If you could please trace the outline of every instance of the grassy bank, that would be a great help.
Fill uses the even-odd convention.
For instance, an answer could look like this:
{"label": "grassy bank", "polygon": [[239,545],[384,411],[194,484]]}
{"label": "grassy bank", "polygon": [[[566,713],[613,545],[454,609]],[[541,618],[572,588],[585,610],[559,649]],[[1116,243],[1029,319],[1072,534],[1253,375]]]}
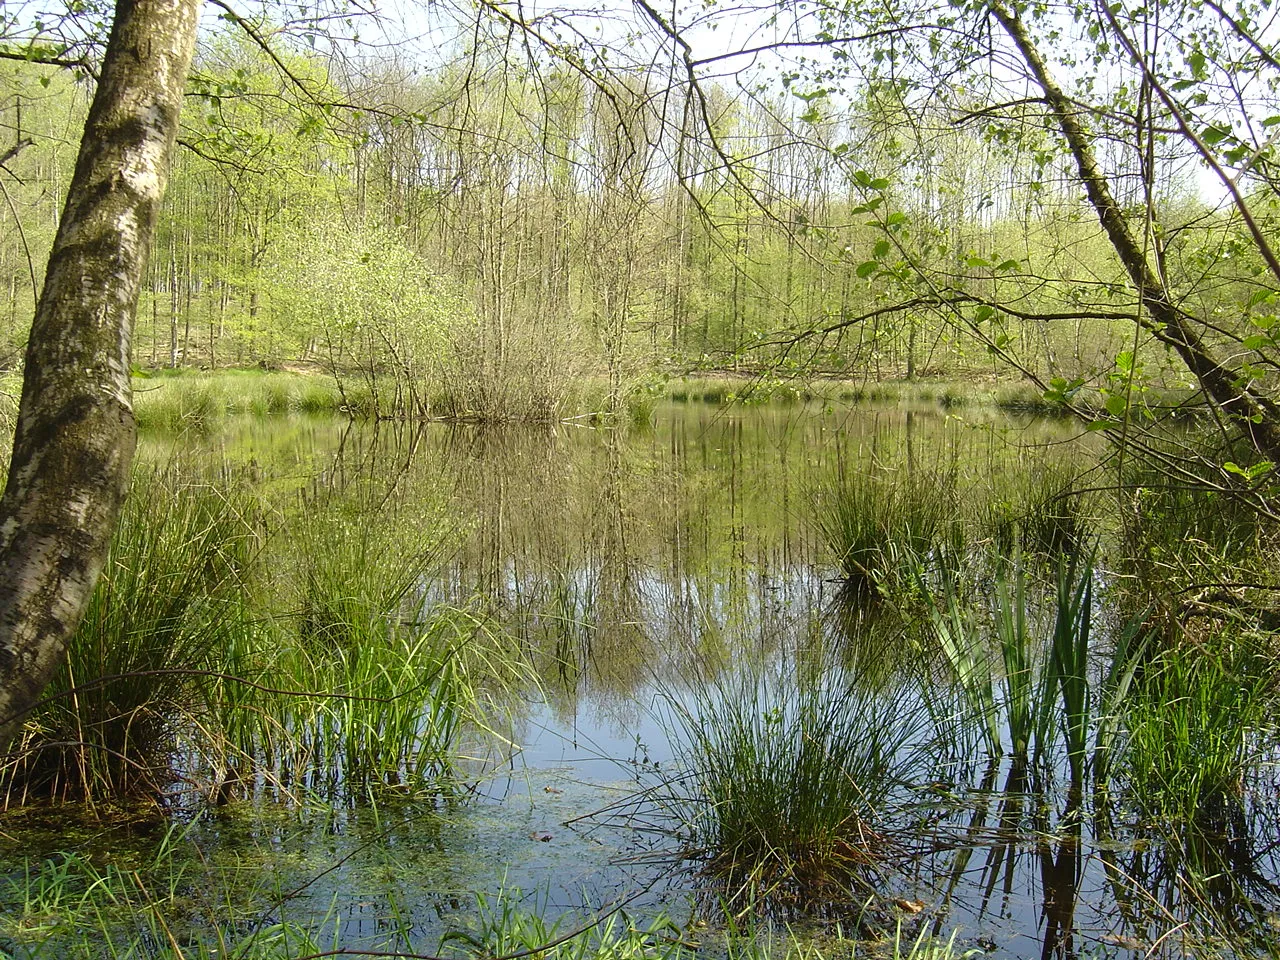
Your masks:
{"label": "grassy bank", "polygon": [[[1062,416],[1065,407],[1033,384],[1022,380],[988,378],[971,380],[842,380],[818,377],[782,379],[767,373],[753,374],[722,372],[673,377],[665,382],[665,397],[676,402],[731,403],[827,403],[896,405],[949,409],[994,408],[1010,412]],[[1140,401],[1153,411],[1182,409],[1194,400],[1194,394],[1186,389],[1151,386],[1143,393]],[[1072,405],[1090,415],[1102,415],[1107,397],[1095,389],[1084,388],[1073,394]]]}
{"label": "grassy bank", "polygon": [[133,381],[135,412],[139,426],[174,430],[207,428],[228,415],[269,415],[293,413],[316,414],[359,413],[351,398],[344,398],[334,382],[321,374],[280,371],[226,369],[211,371],[165,371],[135,376]]}

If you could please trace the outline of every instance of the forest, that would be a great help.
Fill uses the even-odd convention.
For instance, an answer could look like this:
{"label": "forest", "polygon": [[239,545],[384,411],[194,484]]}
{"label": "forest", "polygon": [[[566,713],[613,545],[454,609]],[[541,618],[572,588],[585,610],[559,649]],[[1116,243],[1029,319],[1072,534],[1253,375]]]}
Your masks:
{"label": "forest", "polygon": [[[556,6],[125,1],[0,6],[0,432],[11,459],[0,524],[0,957],[430,957],[434,960],[823,960],[844,957],[1273,957],[1280,949],[1280,758],[1276,469],[1280,448],[1278,57],[1269,2],[910,0]],[[131,83],[160,91],[134,124],[107,120],[133,104]]]}

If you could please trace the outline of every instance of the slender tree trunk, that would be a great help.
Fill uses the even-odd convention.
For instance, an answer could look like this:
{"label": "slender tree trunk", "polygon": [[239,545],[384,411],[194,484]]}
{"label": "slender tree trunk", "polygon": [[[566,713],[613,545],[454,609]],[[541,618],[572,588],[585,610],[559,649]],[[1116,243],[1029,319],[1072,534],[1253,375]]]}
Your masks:
{"label": "slender tree trunk", "polygon": [[0,739],[8,742],[39,697],[79,621],[103,565],[127,487],[136,439],[129,375],[131,338],[140,284],[166,182],[184,88],[195,42],[200,0],[120,0],[29,339],[22,395],[8,480],[0,504]]}
{"label": "slender tree trunk", "polygon": [[1280,462],[1280,411],[1270,399],[1251,390],[1240,372],[1225,365],[1202,340],[1175,302],[1150,262],[1139,237],[1135,236],[1096,159],[1092,138],[1080,117],[1078,109],[1057,85],[1020,17],[998,0],[991,0],[990,9],[1012,40],[1045,95],[1045,100],[1066,142],[1077,167],[1077,173],[1117,255],[1135,287],[1150,321],[1145,326],[1156,339],[1173,349],[1196,378],[1208,399],[1240,423],[1257,452],[1274,462]]}

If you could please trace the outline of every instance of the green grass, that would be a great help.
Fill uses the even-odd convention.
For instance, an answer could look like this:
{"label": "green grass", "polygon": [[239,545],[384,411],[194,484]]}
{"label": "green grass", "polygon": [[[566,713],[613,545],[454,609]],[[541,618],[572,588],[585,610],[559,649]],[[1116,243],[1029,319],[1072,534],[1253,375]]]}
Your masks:
{"label": "green grass", "polygon": [[975,510],[977,531],[992,542],[1000,554],[1007,556],[1018,550],[1053,558],[1065,553],[1077,553],[1094,537],[1100,522],[1101,502],[1077,467],[1052,456],[1045,457],[1001,475],[998,484],[993,483],[991,494],[979,497]]}
{"label": "green grass", "polygon": [[135,413],[139,426],[176,430],[210,429],[226,416],[248,414],[261,416],[294,413],[340,413],[350,406],[352,415],[362,415],[363,408],[345,401],[334,382],[323,375],[275,371],[226,369],[214,371],[162,371],[133,378]]}
{"label": "green grass", "polygon": [[425,606],[419,590],[448,535],[434,514],[417,512],[413,523],[380,503],[306,503],[304,515],[292,518],[293,538],[278,535],[269,555],[263,554],[266,523],[246,488],[181,483],[163,474],[137,476],[102,578],[44,702],[24,725],[18,752],[5,766],[0,784],[9,805],[46,798],[104,803],[153,802],[181,779],[195,792],[219,803],[268,782],[295,799],[311,791],[329,798],[361,799],[385,789],[416,794],[451,790],[462,739],[487,724],[488,710],[479,691],[482,684],[501,689],[521,671],[502,636],[484,619],[459,610]]}
{"label": "green grass", "polygon": [[246,499],[207,486],[184,483],[162,474],[137,474],[102,575],[80,625],[41,705],[24,724],[19,752],[4,770],[4,792],[9,803],[34,795],[94,801],[152,793],[168,782],[173,713],[189,708],[194,688],[189,670],[217,669],[220,651],[245,617],[239,591],[256,547],[256,533]]}
{"label": "green grass", "polygon": [[1127,795],[1153,821],[1190,824],[1223,829],[1231,811],[1242,806],[1245,775],[1258,764],[1273,726],[1278,670],[1274,655],[1259,639],[1223,631],[1196,643],[1188,642],[1160,651],[1146,665],[1125,706],[1125,737],[1122,764],[1117,772],[1126,788]]}
{"label": "green grass", "polygon": [[1027,565],[1020,561],[997,568],[987,601],[976,610],[966,609],[953,590],[948,589],[945,604],[931,604],[935,638],[949,672],[946,680],[929,695],[937,726],[954,753],[974,753],[967,738],[974,734],[989,758],[999,757],[1007,745],[1014,762],[1038,775],[1064,760],[1072,785],[1082,789],[1091,773],[1096,786],[1104,786],[1111,771],[1117,736],[1124,726],[1135,674],[1141,665],[1149,642],[1137,620],[1121,625],[1103,642],[1096,634],[1093,614],[1095,569],[1092,559],[1061,558],[1057,561],[1054,590],[1046,596],[1032,596]]}
{"label": "green grass", "polygon": [[795,672],[785,667],[746,672],[696,689],[692,702],[669,699],[676,772],[658,789],[660,800],[678,820],[689,851],[734,902],[777,904],[793,909],[820,909],[824,903],[857,901],[892,846],[882,833],[885,804],[911,763],[910,741],[918,715],[895,692],[869,692],[836,665]]}
{"label": "green grass", "polygon": [[850,589],[867,595],[896,593],[916,581],[920,570],[953,546],[959,530],[956,520],[958,510],[953,481],[941,471],[918,470],[911,475],[872,467],[865,473],[845,473],[821,486],[813,496],[812,518],[815,525]]}
{"label": "green grass", "polygon": [[486,655],[499,649],[500,641],[483,621],[460,611],[435,611],[429,626],[350,637],[353,642],[337,647],[283,640],[274,656],[264,657],[257,681],[282,693],[252,697],[222,720],[226,728],[236,732],[234,758],[246,758],[274,785],[289,793],[319,796],[327,800],[372,799],[391,793],[424,797],[450,794],[462,774],[457,767],[461,743],[469,731],[488,728],[488,710],[479,685],[500,672]]}

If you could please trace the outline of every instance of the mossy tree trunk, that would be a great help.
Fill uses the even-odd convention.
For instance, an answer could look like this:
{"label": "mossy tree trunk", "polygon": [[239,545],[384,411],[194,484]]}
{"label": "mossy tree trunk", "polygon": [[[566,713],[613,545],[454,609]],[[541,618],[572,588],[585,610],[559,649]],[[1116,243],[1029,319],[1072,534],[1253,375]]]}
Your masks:
{"label": "mossy tree trunk", "polygon": [[1079,178],[1109,240],[1138,294],[1145,314],[1142,325],[1157,340],[1174,351],[1197,380],[1209,400],[1238,423],[1256,451],[1274,463],[1280,463],[1280,408],[1265,394],[1250,387],[1250,377],[1213,351],[1178,307],[1113,194],[1095,154],[1092,137],[1081,114],[1085,111],[1068,97],[1053,77],[1018,12],[1000,0],[990,0],[989,9],[1014,43],[1034,79],[1044,93],[1044,100],[1074,159]]}
{"label": "mossy tree trunk", "polygon": [[129,376],[132,331],[140,283],[168,173],[185,82],[195,44],[200,0],[118,0],[111,32],[29,338],[20,408],[8,478],[0,504],[0,738],[7,744],[43,690],[81,616],[102,567],[127,487],[136,440]]}

